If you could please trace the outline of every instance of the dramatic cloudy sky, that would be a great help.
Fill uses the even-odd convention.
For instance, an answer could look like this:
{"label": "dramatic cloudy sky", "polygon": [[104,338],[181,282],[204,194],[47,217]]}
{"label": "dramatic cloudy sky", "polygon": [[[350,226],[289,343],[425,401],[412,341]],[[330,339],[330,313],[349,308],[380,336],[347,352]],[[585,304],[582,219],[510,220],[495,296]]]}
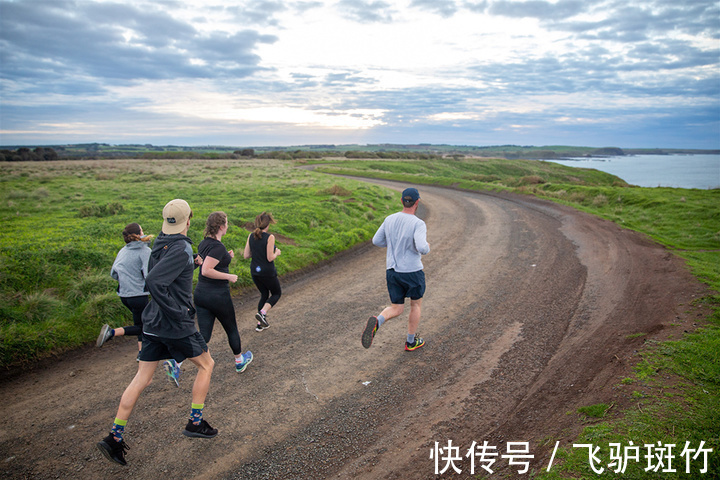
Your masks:
{"label": "dramatic cloudy sky", "polygon": [[720,4],[715,0],[35,0],[0,0],[0,145],[55,144],[86,142],[241,146],[368,143],[436,143],[474,145],[569,145],[639,147],[720,148]]}

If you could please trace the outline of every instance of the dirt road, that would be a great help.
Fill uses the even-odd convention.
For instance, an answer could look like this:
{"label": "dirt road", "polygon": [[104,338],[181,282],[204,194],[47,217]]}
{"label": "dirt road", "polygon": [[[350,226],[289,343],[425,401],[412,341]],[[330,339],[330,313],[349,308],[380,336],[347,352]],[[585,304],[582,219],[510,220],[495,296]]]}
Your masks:
{"label": "dirt road", "polygon": [[[270,316],[271,328],[261,333],[254,332],[255,292],[237,298],[237,313],[244,349],[252,350],[256,358],[246,372],[236,375],[226,337],[218,325],[209,344],[216,366],[204,416],[221,432],[215,439],[189,439],[180,434],[189,413],[194,366],[186,362],[179,389],[170,385],[160,367],[128,423],[125,439],[131,447],[126,468],[108,462],[94,446],[109,431],[122,391],[136,372],[134,339],[116,339],[100,349],[89,347],[1,381],[4,410],[0,418],[0,477],[5,478],[69,478],[206,479],[435,478],[435,462],[429,455],[435,446],[458,446],[463,460],[454,463],[462,473],[452,478],[470,477],[470,464],[465,456],[472,443],[486,441],[504,455],[506,442],[528,442],[533,467],[544,468],[552,451],[545,439],[568,441],[576,432],[577,416],[567,414],[582,406],[605,402],[621,406],[630,392],[618,387],[643,340],[685,330],[696,319],[687,304],[705,290],[669,252],[634,233],[576,211],[528,197],[491,195],[420,186],[431,251],[424,259],[428,285],[419,333],[428,344],[416,352],[403,351],[408,312],[383,326],[370,349],[361,348],[360,335],[367,317],[380,311],[388,303],[384,280],[384,250],[367,245],[319,268],[284,282],[284,296]],[[518,469],[499,457],[494,469],[514,476]],[[379,182],[400,190],[406,185]]]}

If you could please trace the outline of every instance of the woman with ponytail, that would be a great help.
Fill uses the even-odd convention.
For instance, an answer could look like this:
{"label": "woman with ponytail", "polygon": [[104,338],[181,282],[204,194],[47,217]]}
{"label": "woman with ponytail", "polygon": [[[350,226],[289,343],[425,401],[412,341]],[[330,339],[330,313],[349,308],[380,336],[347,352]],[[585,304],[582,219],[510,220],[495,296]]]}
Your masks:
{"label": "woman with ponytail", "polygon": [[103,325],[95,345],[99,348],[106,342],[116,336],[133,335],[138,337],[138,359],[142,344],[142,312],[149,301],[149,293],[145,284],[145,278],[148,272],[148,262],[151,250],[148,245],[153,235],[144,235],[141,226],[136,223],[130,223],[125,228],[122,233],[126,245],[119,251],[111,269],[111,277],[118,281],[117,292],[123,304],[131,311],[134,325],[113,329],[107,324]]}
{"label": "woman with ponytail", "polygon": [[244,371],[253,359],[253,354],[248,350],[245,354],[241,354],[241,340],[236,321],[234,306],[230,294],[229,283],[235,283],[238,279],[237,275],[229,273],[229,265],[234,257],[233,250],[228,251],[221,240],[228,230],[228,222],[227,215],[223,212],[218,211],[210,214],[207,219],[204,237],[198,247],[198,253],[203,259],[197,284],[194,293],[194,302],[197,313],[198,328],[206,343],[209,343],[216,317],[225,330],[230,347],[235,357],[235,366],[236,372],[240,373]]}
{"label": "woman with ponytail", "polygon": [[251,276],[261,295],[258,305],[258,312],[255,316],[258,322],[256,331],[260,332],[269,327],[267,320],[267,314],[280,298],[282,293],[278,279],[274,261],[281,253],[280,249],[276,247],[274,235],[268,233],[269,225],[276,222],[270,213],[264,211],[255,218],[255,230],[248,237],[244,252],[244,258],[252,258],[251,265]]}

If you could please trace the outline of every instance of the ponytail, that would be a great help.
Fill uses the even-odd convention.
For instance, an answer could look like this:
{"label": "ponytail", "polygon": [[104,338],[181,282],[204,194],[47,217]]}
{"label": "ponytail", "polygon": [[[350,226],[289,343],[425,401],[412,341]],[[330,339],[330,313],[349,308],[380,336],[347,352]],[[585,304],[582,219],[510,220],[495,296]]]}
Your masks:
{"label": "ponytail", "polygon": [[259,240],[262,238],[262,231],[266,228],[272,223],[276,223],[271,214],[267,212],[264,212],[256,216],[255,221],[255,229],[253,233],[256,239]]}

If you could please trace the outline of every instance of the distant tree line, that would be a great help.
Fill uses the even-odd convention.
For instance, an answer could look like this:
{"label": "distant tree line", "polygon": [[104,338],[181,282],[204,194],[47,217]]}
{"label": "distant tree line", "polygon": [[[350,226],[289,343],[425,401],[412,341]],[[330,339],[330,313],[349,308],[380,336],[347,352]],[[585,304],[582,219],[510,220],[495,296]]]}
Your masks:
{"label": "distant tree line", "polygon": [[0,150],[0,161],[14,162],[17,161],[49,161],[58,160],[58,153],[53,148],[43,147],[37,147],[31,150],[30,148],[25,147],[21,147],[14,151],[6,149]]}

